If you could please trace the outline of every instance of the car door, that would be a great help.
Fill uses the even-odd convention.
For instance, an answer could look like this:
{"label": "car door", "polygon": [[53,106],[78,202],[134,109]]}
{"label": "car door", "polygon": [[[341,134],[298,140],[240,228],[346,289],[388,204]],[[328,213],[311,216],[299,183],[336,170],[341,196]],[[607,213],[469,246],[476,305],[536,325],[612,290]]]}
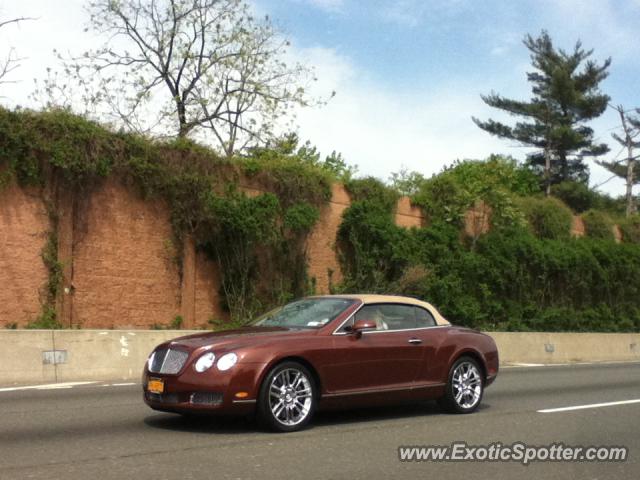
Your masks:
{"label": "car door", "polygon": [[[413,306],[401,304],[375,304],[364,306],[338,331],[334,334],[333,345],[333,359],[326,373],[327,391],[336,393],[352,391],[372,391],[392,389],[410,388],[421,367],[423,351],[420,339],[415,336],[415,314]],[[368,320],[376,322],[377,328],[358,335],[348,332],[349,326],[359,320]]]}
{"label": "car door", "polygon": [[420,340],[423,350],[423,360],[417,376],[415,380],[416,386],[422,387],[424,386],[442,384],[448,371],[448,356],[446,350],[440,348],[447,336],[447,328],[438,327],[433,315],[427,308],[416,306],[416,328],[414,331],[414,336]]}

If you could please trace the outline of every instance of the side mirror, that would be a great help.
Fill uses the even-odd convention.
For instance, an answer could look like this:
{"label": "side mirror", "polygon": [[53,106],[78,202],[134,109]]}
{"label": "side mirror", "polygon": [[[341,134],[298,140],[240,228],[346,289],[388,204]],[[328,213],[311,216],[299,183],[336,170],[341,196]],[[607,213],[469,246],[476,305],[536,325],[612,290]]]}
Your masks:
{"label": "side mirror", "polygon": [[377,326],[375,322],[371,320],[357,320],[351,328],[351,332],[355,334],[358,339],[361,336],[363,331],[372,330],[376,330]]}

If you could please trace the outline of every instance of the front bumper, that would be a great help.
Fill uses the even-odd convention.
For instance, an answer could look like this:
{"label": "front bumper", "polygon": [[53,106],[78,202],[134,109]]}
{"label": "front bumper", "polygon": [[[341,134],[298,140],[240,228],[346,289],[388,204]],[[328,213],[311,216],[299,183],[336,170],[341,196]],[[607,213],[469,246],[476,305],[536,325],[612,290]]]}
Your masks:
{"label": "front bumper", "polygon": [[[249,414],[254,411],[259,391],[260,379],[266,364],[239,363],[227,371],[221,372],[215,366],[203,373],[197,373],[189,363],[181,372],[175,375],[150,373],[145,366],[142,379],[144,403],[155,410],[178,413],[227,414],[238,415]],[[149,391],[149,380],[162,380],[163,389],[161,393],[156,393]]]}

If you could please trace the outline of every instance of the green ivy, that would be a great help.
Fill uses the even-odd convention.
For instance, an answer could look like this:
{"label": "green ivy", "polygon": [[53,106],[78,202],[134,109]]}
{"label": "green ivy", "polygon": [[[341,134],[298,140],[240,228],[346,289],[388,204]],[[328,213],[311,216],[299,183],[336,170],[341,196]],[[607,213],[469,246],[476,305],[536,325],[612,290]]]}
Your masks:
{"label": "green ivy", "polygon": [[[291,140],[292,149],[256,149],[250,156],[229,160],[221,158],[211,150],[187,139],[159,142],[137,135],[112,132],[100,125],[62,110],[40,112],[7,110],[0,107],[0,187],[15,178],[20,185],[42,186],[43,196],[51,187],[71,190],[76,196],[89,195],[96,185],[109,176],[116,176],[147,198],[163,200],[169,206],[175,244],[180,245],[186,233],[195,236],[199,247],[210,253],[223,273],[223,296],[233,319],[252,315],[258,309],[307,291],[305,238],[319,218],[319,207],[329,200],[335,175],[316,158],[309,146],[295,150],[296,138]],[[49,273],[42,316],[36,324],[55,324],[55,303],[62,277],[62,267],[57,260],[56,223],[52,221],[53,231],[41,255]],[[240,179],[243,175],[268,193],[252,198],[241,193]],[[276,268],[277,287],[273,293],[254,284],[260,281],[267,282],[270,268]],[[47,198],[55,198],[55,192],[48,192]]]}
{"label": "green ivy", "polygon": [[315,225],[319,218],[320,214],[319,209],[305,202],[301,202],[290,207],[285,211],[283,221],[286,228],[293,232],[307,232]]}
{"label": "green ivy", "polygon": [[415,295],[434,303],[448,319],[457,324],[488,330],[527,331],[640,331],[640,249],[636,245],[593,239],[570,239],[567,234],[560,239],[538,238],[531,230],[518,226],[496,229],[479,238],[473,249],[460,239],[459,228],[446,222],[437,222],[426,228],[402,229],[394,225],[392,216],[382,209],[376,210],[364,202],[356,202],[345,212],[340,231],[340,244],[344,281],[337,291],[361,291]]}
{"label": "green ivy", "polygon": [[46,305],[41,313],[38,318],[33,321],[29,322],[26,327],[28,329],[62,329],[63,327],[58,320],[56,315],[56,311],[54,307]]}

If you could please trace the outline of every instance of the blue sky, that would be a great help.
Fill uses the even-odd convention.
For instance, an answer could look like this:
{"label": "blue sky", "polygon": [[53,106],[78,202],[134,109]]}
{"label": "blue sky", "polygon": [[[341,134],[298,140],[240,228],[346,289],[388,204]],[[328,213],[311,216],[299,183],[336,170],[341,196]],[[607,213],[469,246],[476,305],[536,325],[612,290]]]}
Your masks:
{"label": "blue sky", "polygon": [[[609,77],[601,86],[615,104],[640,107],[640,0],[487,0],[251,0],[258,14],[268,14],[292,41],[291,57],[314,67],[318,80],[312,87],[312,94],[325,98],[334,90],[337,94],[325,107],[299,110],[296,121],[300,136],[316,144],[325,155],[336,149],[362,173],[384,178],[403,167],[430,175],[459,158],[484,158],[494,152],[525,158],[526,148],[489,136],[472,123],[471,116],[510,120],[482,103],[479,94],[494,91],[525,100],[530,94],[525,75],[529,68],[529,53],[522,44],[523,35],[547,29],[557,45],[569,50],[579,38],[586,48],[594,48],[594,58],[601,61],[610,55],[613,59]],[[32,78],[44,78],[47,66],[57,66],[51,50],[78,51],[95,42],[81,30],[86,22],[82,0],[0,0],[0,18],[21,15],[39,17],[34,21],[0,32],[0,56],[11,45],[26,59],[13,78],[19,82],[1,87],[2,103],[29,105],[28,95],[33,88]],[[612,144],[611,159],[620,151],[609,137],[619,123],[615,113],[611,110],[593,123],[598,139]],[[605,181],[610,175],[590,161],[593,185]],[[601,189],[617,195],[623,192],[622,181],[609,181]]]}
{"label": "blue sky", "polygon": [[[255,0],[261,11],[269,14],[294,40],[295,45],[301,48],[324,47],[350,58],[353,63],[375,81],[386,86],[411,89],[419,86],[438,85],[453,80],[475,80],[479,87],[508,78],[514,78],[524,82],[520,69],[522,63],[528,63],[528,53],[521,43],[526,33],[537,34],[543,29],[548,30],[558,46],[570,49],[579,38],[587,48],[594,48],[596,59],[611,56],[616,60],[608,87],[622,90],[618,94],[631,97],[631,90],[640,86],[640,80],[630,78],[640,65],[637,27],[640,21],[640,1],[573,0],[537,1],[417,0]],[[520,91],[519,85],[513,85],[514,91]]]}
{"label": "blue sky", "polygon": [[[521,42],[526,33],[537,35],[543,29],[548,30],[557,45],[570,50],[579,38],[585,47],[594,49],[594,58],[601,61],[610,55],[613,59],[609,78],[601,85],[614,104],[640,106],[640,46],[638,30],[640,23],[640,1],[540,0],[536,1],[412,0],[389,1],[323,0],[257,0],[259,11],[269,13],[290,36],[295,47],[308,53],[303,57],[315,60],[320,86],[324,81],[337,91],[336,104],[319,111],[302,115],[301,134],[328,150],[334,148],[344,153],[347,159],[359,165],[362,173],[372,173],[383,177],[401,165],[430,174],[457,158],[481,158],[493,152],[524,158],[528,150],[483,133],[471,121],[471,116],[509,119],[481,103],[479,95],[493,90],[522,99],[529,98],[529,88],[525,75],[529,68],[529,53]],[[610,133],[617,124],[615,112],[608,112],[592,124],[600,140],[610,142]],[[592,184],[603,182],[609,177],[600,167],[592,166]],[[622,191],[621,182],[612,181],[604,185],[603,190],[618,194]],[[335,123],[333,142],[322,122]],[[375,146],[368,148],[357,147],[356,142],[373,142]],[[615,157],[619,150],[613,142],[610,157]],[[362,124],[357,126],[342,121],[340,117]],[[389,114],[378,114],[376,104]],[[348,137],[352,131],[355,137],[351,142]],[[401,128],[409,131],[398,135]],[[330,78],[323,80],[325,71]]]}

